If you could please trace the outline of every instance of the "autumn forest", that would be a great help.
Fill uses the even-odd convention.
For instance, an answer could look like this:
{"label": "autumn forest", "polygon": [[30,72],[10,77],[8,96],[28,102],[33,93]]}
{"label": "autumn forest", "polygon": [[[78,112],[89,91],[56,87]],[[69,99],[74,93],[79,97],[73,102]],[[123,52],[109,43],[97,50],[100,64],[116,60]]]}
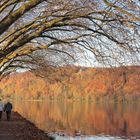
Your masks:
{"label": "autumn forest", "polygon": [[[75,101],[76,100],[83,100],[94,101],[98,102],[99,101],[103,101],[103,99],[115,102],[132,101],[139,101],[140,93],[140,67],[138,66],[123,67],[115,68],[91,68],[71,66],[66,67],[59,70],[54,74],[52,79],[42,78],[30,72],[17,73],[10,75],[2,80],[0,84],[1,85],[0,89],[0,93],[2,97],[6,97],[24,99],[37,99],[41,100],[45,99],[58,100],[66,99]],[[62,74],[62,70],[65,69],[65,73]]]}

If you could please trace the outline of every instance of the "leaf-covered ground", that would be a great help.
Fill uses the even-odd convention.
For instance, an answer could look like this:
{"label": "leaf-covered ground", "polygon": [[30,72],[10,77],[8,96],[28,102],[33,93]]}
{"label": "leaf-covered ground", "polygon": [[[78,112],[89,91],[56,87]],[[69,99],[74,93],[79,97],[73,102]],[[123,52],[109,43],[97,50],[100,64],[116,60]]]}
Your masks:
{"label": "leaf-covered ground", "polygon": [[12,114],[12,118],[11,121],[7,121],[6,118],[5,113],[3,113],[3,117],[1,121],[0,122],[0,140],[50,140],[52,139],[48,137],[47,134],[46,134],[42,131],[38,129],[31,123],[25,119],[21,117],[18,113],[13,112]]}

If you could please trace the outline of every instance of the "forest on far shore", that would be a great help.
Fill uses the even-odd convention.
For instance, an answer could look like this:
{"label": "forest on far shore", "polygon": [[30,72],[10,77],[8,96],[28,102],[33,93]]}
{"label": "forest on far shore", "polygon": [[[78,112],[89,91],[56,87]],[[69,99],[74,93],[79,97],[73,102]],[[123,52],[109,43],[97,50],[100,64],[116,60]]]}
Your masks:
{"label": "forest on far shore", "polygon": [[77,100],[100,101],[105,100],[117,102],[119,101],[123,102],[124,101],[140,101],[140,66],[132,66],[113,68],[90,68],[71,66],[67,66],[56,72],[52,75],[53,79],[50,79],[50,77],[43,78],[39,77],[34,74],[30,72],[16,73],[8,76],[1,80],[0,85],[0,95],[2,98],[7,97],[13,98],[28,99],[49,99],[53,100],[60,99]]}

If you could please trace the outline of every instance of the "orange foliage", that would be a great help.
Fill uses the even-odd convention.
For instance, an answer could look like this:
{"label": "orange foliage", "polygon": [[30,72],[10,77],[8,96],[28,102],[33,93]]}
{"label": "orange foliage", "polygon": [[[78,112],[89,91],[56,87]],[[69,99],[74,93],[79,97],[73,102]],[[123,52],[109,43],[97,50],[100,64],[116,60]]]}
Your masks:
{"label": "orange foliage", "polygon": [[[29,72],[19,73],[14,74],[7,77],[3,79],[0,83],[0,93],[4,96],[8,96],[19,97],[29,99],[40,99],[48,97],[48,98],[53,99],[59,98],[60,99],[65,98],[75,100],[81,99],[84,100],[92,100],[97,99],[100,97],[110,98],[116,100],[114,101],[123,100],[130,100],[135,99],[133,100],[139,99],[140,95],[140,67],[138,66],[131,66],[131,67],[109,68],[96,68],[98,69],[93,68],[71,67],[69,67],[61,68],[61,70],[57,72],[55,78],[57,79],[53,81],[53,82],[46,79],[43,79],[34,75],[34,74]],[[63,74],[64,70],[66,72]],[[61,73],[60,75],[58,74]]]}

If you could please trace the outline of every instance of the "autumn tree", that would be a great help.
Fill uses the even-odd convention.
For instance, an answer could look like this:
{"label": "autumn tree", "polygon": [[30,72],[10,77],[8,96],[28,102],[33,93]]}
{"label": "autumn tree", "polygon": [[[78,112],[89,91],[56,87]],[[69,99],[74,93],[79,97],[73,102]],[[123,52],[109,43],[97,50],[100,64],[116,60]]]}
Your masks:
{"label": "autumn tree", "polygon": [[102,63],[106,63],[110,65],[115,63],[132,62],[138,65],[139,61],[139,54],[140,48],[139,44],[140,22],[140,9],[139,0],[69,0],[0,0],[0,75],[2,76],[9,73],[14,71],[19,68],[26,68],[34,70],[39,69],[38,65],[39,66],[43,66],[46,70],[50,71],[57,66],[61,66],[66,62],[71,63],[82,57],[82,54],[85,54],[85,58],[90,51],[93,55],[93,60]]}

